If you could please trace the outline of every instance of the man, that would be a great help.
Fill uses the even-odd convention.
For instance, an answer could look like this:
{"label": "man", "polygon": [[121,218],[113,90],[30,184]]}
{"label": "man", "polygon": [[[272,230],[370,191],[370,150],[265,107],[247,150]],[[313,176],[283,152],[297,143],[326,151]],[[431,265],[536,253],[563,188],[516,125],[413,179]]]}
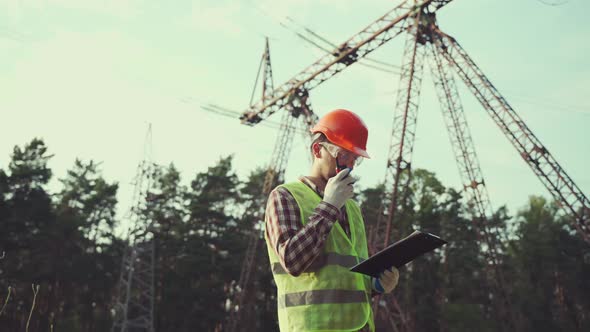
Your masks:
{"label": "man", "polygon": [[399,272],[393,267],[374,280],[367,276],[349,271],[349,267],[368,257],[364,222],[358,205],[352,200],[354,179],[350,174],[363,158],[369,158],[366,148],[368,130],[363,121],[353,112],[340,109],[331,112],[322,117],[312,130],[313,138],[311,149],[313,160],[310,174],[294,182],[278,186],[270,193],[265,216],[266,228],[265,235],[272,271],[278,291],[277,298],[280,331],[375,331],[370,302],[371,292],[389,293],[397,286]]}

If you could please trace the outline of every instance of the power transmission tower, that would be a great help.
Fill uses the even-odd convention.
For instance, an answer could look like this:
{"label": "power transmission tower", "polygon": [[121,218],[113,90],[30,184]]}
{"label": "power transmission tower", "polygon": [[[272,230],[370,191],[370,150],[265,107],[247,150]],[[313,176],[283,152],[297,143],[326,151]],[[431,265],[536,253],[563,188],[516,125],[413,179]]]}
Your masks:
{"label": "power transmission tower", "polygon": [[156,165],[151,162],[151,147],[152,133],[150,124],[146,137],[144,148],[144,160],[138,164],[134,185],[133,205],[126,218],[130,223],[129,231],[127,236],[128,246],[124,249],[116,303],[114,308],[115,316],[113,325],[111,329],[112,332],[154,332],[154,300],[155,296],[154,285],[155,242],[152,230],[152,221],[147,219],[146,203],[147,195],[151,188]]}
{"label": "power transmission tower", "polygon": [[[499,268],[503,248],[498,248],[497,230],[487,224],[491,209],[485,185],[452,74],[454,71],[468,87],[533,171],[565,211],[573,217],[572,225],[586,241],[590,244],[590,201],[536,137],[454,38],[442,32],[436,24],[435,13],[453,0],[434,0],[412,1],[406,0],[312,64],[288,81],[274,90],[270,98],[264,98],[244,112],[240,118],[243,123],[250,125],[257,124],[288,104],[290,96],[299,91],[309,91],[361,59],[388,41],[405,32],[408,37],[405,46],[388,160],[386,168],[386,192],[376,226],[369,230],[369,247],[374,252],[388,245],[394,232],[395,217],[411,178],[411,164],[424,59],[429,55],[432,74],[466,194],[473,211],[473,219],[477,238],[484,249],[488,268],[493,276],[488,289],[499,296],[494,301],[505,329],[518,330],[520,325],[507,296],[507,286]],[[413,324],[409,316],[404,313],[393,295],[388,295],[385,301],[377,297],[374,304],[375,314],[384,313],[382,319],[394,331],[413,331]]]}
{"label": "power transmission tower", "polygon": [[[311,109],[306,90],[299,89],[292,92],[289,96],[284,106],[285,110],[281,122],[270,163],[265,174],[262,192],[264,199],[260,207],[250,207],[256,210],[257,225],[253,225],[240,275],[234,295],[231,301],[231,308],[225,331],[252,330],[256,328],[253,321],[256,295],[255,283],[251,280],[256,277],[255,270],[260,252],[265,252],[260,247],[264,248],[264,239],[261,235],[261,228],[257,229],[263,220],[266,199],[273,188],[284,181],[284,176],[295,133],[302,127],[306,128],[306,134],[317,120]],[[252,104],[261,71],[263,73],[262,88],[262,100],[273,100],[273,81],[268,38],[266,38],[265,49],[260,64],[250,103]],[[297,122],[298,119],[304,120]]]}
{"label": "power transmission tower", "polygon": [[[498,235],[495,229],[488,227],[487,218],[491,208],[475,150],[452,74],[443,62],[436,48],[432,46],[436,37],[431,30],[435,27],[435,14],[419,10],[412,18],[414,22],[409,32],[404,54],[404,61],[398,89],[398,98],[394,116],[394,122],[385,182],[387,191],[382,209],[386,212],[379,214],[379,220],[371,233],[371,242],[374,246],[373,252],[380,250],[389,244],[392,233],[392,224],[400,206],[399,201],[405,199],[411,178],[411,165],[419,99],[420,86],[425,56],[430,53],[432,75],[443,113],[466,195],[473,212],[472,218],[477,239],[485,249],[487,275],[491,275],[488,288],[498,295],[494,297],[494,306],[503,318],[502,323],[507,330],[516,330],[518,324],[513,312],[504,277],[500,265],[499,253],[503,251],[498,245]],[[400,311],[398,320],[403,330],[414,330],[412,318],[403,316]],[[375,302],[374,310],[376,317],[379,313],[379,296]],[[390,296],[394,308],[398,306],[394,297]],[[388,185],[388,180],[393,180],[393,186]]]}

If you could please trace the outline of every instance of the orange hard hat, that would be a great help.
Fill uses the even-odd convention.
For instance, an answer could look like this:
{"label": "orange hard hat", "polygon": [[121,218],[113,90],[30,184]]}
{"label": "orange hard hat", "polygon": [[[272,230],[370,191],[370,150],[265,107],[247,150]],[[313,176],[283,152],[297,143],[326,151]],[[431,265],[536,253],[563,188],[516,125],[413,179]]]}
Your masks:
{"label": "orange hard hat", "polygon": [[337,109],[326,114],[321,118],[311,130],[312,134],[322,132],[330,142],[338,146],[359,156],[370,158],[366,150],[366,145],[368,137],[368,130],[365,124],[359,116],[349,110],[341,109]]}

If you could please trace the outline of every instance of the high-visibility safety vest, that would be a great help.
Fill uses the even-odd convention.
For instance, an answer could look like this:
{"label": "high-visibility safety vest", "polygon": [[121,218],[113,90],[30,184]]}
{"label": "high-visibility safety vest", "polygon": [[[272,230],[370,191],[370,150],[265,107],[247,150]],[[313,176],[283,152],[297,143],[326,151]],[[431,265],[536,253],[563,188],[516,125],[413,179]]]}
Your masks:
{"label": "high-visibility safety vest", "polygon": [[[278,312],[279,324],[281,332],[302,331],[356,331],[368,324],[374,332],[374,325],[370,303],[370,277],[349,271],[349,268],[368,257],[367,245],[363,219],[358,205],[349,199],[345,204],[351,235],[349,239],[338,221],[334,224],[325,242],[322,252],[306,270],[297,277],[292,276],[284,270],[275,251],[271,246],[268,237],[266,241],[273,275],[278,291]],[[300,181],[281,185],[291,193],[299,206],[302,223],[306,223],[316,207],[321,201],[321,196]]]}

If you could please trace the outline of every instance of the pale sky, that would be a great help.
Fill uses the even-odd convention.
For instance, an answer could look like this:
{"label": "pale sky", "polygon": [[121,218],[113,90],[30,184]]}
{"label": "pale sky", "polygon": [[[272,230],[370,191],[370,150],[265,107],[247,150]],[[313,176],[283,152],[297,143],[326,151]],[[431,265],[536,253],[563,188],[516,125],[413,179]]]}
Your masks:
{"label": "pale sky", "polygon": [[[0,130],[0,167],[6,169],[13,147],[29,142],[35,137],[42,137],[55,157],[49,162],[57,179],[63,177],[77,158],[101,162],[106,180],[120,182],[120,210],[128,209],[132,190],[130,183],[143,153],[143,142],[148,123],[152,123],[154,160],[163,164],[175,163],[187,183],[222,157],[234,153],[235,168],[242,179],[257,166],[268,164],[277,130],[263,126],[247,127],[232,119],[201,111],[200,105],[211,102],[240,112],[247,108],[264,44],[264,36],[269,36],[275,85],[284,83],[323,54],[280,25],[288,16],[339,45],[400,2],[376,0],[364,1],[322,0],[255,1],[41,0],[0,0],[0,108],[3,114]],[[590,100],[590,21],[586,18],[590,8],[588,1],[572,0],[561,6],[547,6],[536,0],[455,0],[437,13],[441,29],[454,36],[586,195],[590,195]],[[370,128],[368,151],[374,157],[355,169],[362,187],[373,186],[384,179],[398,77],[355,64],[310,92],[313,109],[319,116],[335,108],[347,108],[359,114]],[[494,208],[506,204],[512,213],[524,205],[531,194],[550,195],[466,87],[457,81]],[[413,166],[434,171],[446,186],[460,187],[459,176],[429,71],[425,66]],[[295,141],[286,175],[288,181],[309,171],[306,146],[299,136]],[[400,66],[404,38],[396,38],[369,56]],[[277,113],[270,120],[280,121]],[[55,180],[51,188],[60,188]]]}

